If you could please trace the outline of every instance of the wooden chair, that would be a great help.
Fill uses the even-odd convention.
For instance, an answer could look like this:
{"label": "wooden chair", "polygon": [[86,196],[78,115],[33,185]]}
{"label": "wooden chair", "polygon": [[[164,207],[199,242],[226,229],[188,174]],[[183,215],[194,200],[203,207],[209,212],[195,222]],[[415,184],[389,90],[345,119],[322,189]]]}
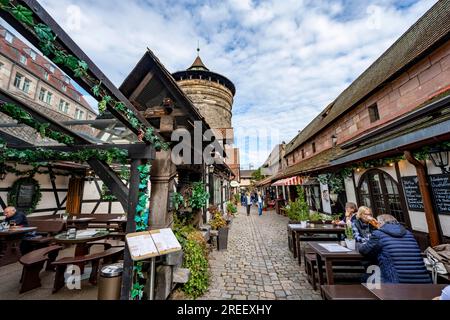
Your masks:
{"label": "wooden chair", "polygon": [[119,248],[111,248],[102,252],[83,256],[75,257],[66,257],[58,260],[52,263],[56,268],[56,271],[54,285],[52,293],[56,293],[58,291],[64,286],[65,282],[64,274],[66,270],[69,265],[73,265],[82,264],[90,262],[92,266],[92,270],[90,275],[89,282],[94,285],[98,284],[97,283],[98,269],[102,258],[104,264],[111,262],[117,262],[123,254],[124,247]]}
{"label": "wooden chair", "polygon": [[63,247],[61,246],[56,245],[44,248],[33,251],[21,257],[19,261],[23,266],[22,275],[20,280],[21,284],[20,293],[23,293],[30,290],[40,287],[41,283],[39,275],[43,267],[45,262],[47,262],[46,269],[48,271],[53,270],[51,263],[55,260],[59,252]]}

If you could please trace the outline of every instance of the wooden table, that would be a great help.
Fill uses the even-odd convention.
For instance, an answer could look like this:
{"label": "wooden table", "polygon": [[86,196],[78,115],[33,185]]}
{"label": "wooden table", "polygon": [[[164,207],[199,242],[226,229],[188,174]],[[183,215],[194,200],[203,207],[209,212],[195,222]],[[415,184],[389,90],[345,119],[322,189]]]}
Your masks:
{"label": "wooden table", "polygon": [[368,288],[367,283],[362,285],[380,300],[431,300],[436,297],[440,296],[443,288],[444,288],[449,284],[380,284],[380,288],[376,289]]}
{"label": "wooden table", "polygon": [[[94,241],[106,238],[110,232],[102,230],[103,231],[98,231],[95,235],[83,237],[84,236],[78,236],[74,239],[69,237],[67,232],[62,233],[55,236],[55,242],[66,245],[75,245],[75,257],[84,256],[89,254],[89,247],[88,242]],[[84,265],[80,265],[81,272],[85,271],[84,270]],[[84,231],[84,230],[80,231],[76,233]]]}
{"label": "wooden table", "polygon": [[[331,252],[326,249],[320,245],[321,241],[317,242],[309,242],[307,243],[315,253],[317,258],[317,265],[319,282],[320,284],[324,283],[323,279],[324,280],[322,268],[322,264],[324,264],[325,268],[327,283],[329,285],[334,285],[333,263],[338,261],[343,262],[343,261],[350,262],[361,262],[365,259],[360,253],[355,251],[343,252]],[[333,242],[338,244],[340,242]],[[332,241],[327,243],[333,243]]]}
{"label": "wooden table", "polygon": [[[334,224],[308,224],[304,229],[298,224],[289,224],[288,229],[292,231],[293,244],[293,248],[294,258],[298,258],[299,265],[301,265],[301,242],[308,241],[334,241],[339,240],[341,236],[345,234],[345,227],[333,225]],[[326,234],[328,237],[317,237],[321,234]],[[329,235],[336,235],[336,237],[329,237]]]}
{"label": "wooden table", "polygon": [[67,220],[67,226],[70,227],[74,227],[78,230],[83,229],[87,229],[90,222],[91,222],[95,219],[93,218],[80,218],[72,219],[74,218],[70,218],[68,219]]}
{"label": "wooden table", "polygon": [[16,262],[20,259],[21,255],[20,248],[20,244],[22,240],[26,234],[37,229],[36,227],[14,227],[16,228],[11,228],[7,231],[0,231],[0,266],[4,266]]}

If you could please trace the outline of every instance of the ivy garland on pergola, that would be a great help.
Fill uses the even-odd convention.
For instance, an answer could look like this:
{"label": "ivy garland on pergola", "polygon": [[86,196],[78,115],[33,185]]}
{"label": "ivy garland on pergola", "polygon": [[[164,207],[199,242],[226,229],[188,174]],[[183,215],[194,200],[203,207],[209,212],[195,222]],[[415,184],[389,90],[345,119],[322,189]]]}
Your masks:
{"label": "ivy garland on pergola", "polygon": [[76,78],[83,78],[86,82],[90,84],[92,94],[100,100],[98,107],[100,114],[104,112],[108,105],[125,117],[131,126],[138,131],[138,138],[142,141],[150,142],[157,150],[167,150],[169,145],[156,136],[153,127],[148,128],[138,119],[132,110],[128,109],[123,102],[115,100],[107,94],[107,90],[102,86],[102,82],[95,79],[88,74],[89,69],[87,63],[70,54],[56,42],[56,36],[48,26],[42,23],[36,24],[33,12],[26,7],[21,5],[16,5],[10,0],[0,0],[0,10],[5,10],[14,16],[23,26],[36,35],[39,40],[39,45],[41,52],[56,64],[60,66],[66,67],[71,70]]}
{"label": "ivy garland on pergola", "polygon": [[[43,54],[59,66],[69,68],[73,73],[74,77],[79,78],[90,85],[93,96],[99,100],[98,107],[100,114],[104,114],[108,105],[125,118],[132,128],[136,129],[139,141],[144,141],[152,144],[156,150],[167,150],[169,145],[161,140],[155,133],[153,127],[148,127],[139,120],[132,110],[128,109],[123,102],[114,100],[100,81],[89,75],[89,68],[88,64],[69,53],[56,41],[56,36],[48,25],[41,23],[36,24],[33,12],[25,6],[17,5],[11,0],[0,0],[0,9],[9,12],[19,22],[39,39],[39,47]],[[42,165],[42,161],[54,159],[77,162],[84,162],[93,158],[105,161],[110,164],[114,161],[124,164],[128,158],[127,151],[114,148],[107,150],[101,150],[89,149],[71,152],[62,152],[38,148],[31,150],[20,150],[9,148],[0,138],[0,165],[5,166],[7,161],[13,161],[21,163],[34,164],[35,168],[26,172],[32,174],[40,172],[36,168]],[[0,110],[20,123],[24,123],[38,131],[42,138],[47,137],[67,145],[74,145],[74,139],[67,135],[50,129],[48,124],[36,123],[30,114],[14,104],[1,104]],[[136,232],[148,230],[149,214],[149,201],[150,164],[138,165],[139,179],[139,185],[138,202],[135,213]],[[143,291],[145,280],[142,270],[142,262],[137,262],[133,268],[134,274],[131,295],[131,299],[142,299]],[[12,167],[6,166],[8,172],[19,174],[24,173]]]}
{"label": "ivy garland on pergola", "polygon": [[[360,168],[367,169],[379,167],[391,166],[396,163],[402,160],[406,160],[404,155],[400,155],[396,156],[359,162],[350,165],[344,168],[339,171],[332,173],[320,174],[318,177],[319,182],[326,185],[329,185],[331,192],[338,194],[345,190],[344,182],[345,178],[350,177],[353,171],[353,170],[362,169]],[[413,153],[415,158],[419,160],[427,160],[429,156],[430,152],[433,148],[437,148],[449,150],[450,148],[450,142],[444,142],[431,146],[425,146],[418,150]]]}

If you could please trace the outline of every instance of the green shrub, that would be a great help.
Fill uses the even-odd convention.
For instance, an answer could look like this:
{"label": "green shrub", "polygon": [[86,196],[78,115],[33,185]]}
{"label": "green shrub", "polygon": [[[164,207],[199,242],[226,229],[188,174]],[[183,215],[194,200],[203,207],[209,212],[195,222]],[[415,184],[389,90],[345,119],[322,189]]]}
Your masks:
{"label": "green shrub", "polygon": [[288,216],[290,220],[295,221],[307,221],[309,218],[309,206],[305,199],[303,188],[299,187],[297,187],[297,191],[298,195],[297,199],[294,201],[290,201],[286,208],[285,208]]}
{"label": "green shrub", "polygon": [[183,286],[182,290],[189,296],[195,299],[201,296],[207,291],[209,283],[208,265],[208,261],[204,254],[202,247],[194,240],[186,240],[183,247],[184,253],[184,258],[183,267],[188,268],[191,274],[188,282]]}

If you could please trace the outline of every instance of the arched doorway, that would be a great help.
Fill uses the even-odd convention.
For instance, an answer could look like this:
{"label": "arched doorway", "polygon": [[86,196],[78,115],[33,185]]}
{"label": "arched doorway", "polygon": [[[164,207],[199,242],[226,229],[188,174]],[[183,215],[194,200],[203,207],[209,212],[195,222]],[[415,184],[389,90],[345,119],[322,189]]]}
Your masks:
{"label": "arched doorway", "polygon": [[398,183],[387,173],[378,169],[371,169],[363,174],[359,182],[358,189],[358,195],[360,203],[365,206],[371,208],[375,216],[382,214],[389,214],[394,216],[399,222],[409,226],[409,221],[405,208],[404,210]]}

